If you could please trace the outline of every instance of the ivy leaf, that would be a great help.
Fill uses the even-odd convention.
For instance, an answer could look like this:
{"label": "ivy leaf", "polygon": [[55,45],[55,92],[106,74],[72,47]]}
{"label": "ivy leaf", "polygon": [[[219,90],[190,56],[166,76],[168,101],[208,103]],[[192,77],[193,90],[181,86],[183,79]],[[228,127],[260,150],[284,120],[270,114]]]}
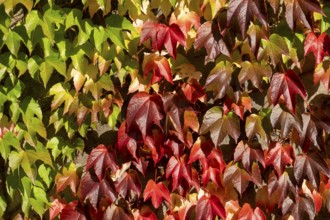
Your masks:
{"label": "ivy leaf", "polygon": [[131,155],[137,160],[139,159],[136,154],[137,148],[138,150],[137,136],[135,133],[131,134],[126,133],[126,121],[124,121],[121,125],[118,130],[118,139],[117,143],[119,150],[125,154],[126,150],[128,150]]}
{"label": "ivy leaf", "polygon": [[150,84],[153,84],[159,81],[164,77],[165,79],[166,80],[172,84],[173,84],[173,79],[171,69],[168,60],[164,57],[160,55],[155,54],[145,55],[143,62],[143,66],[142,66],[145,77],[146,76],[152,71],[153,74],[151,79]]}
{"label": "ivy leaf", "polygon": [[224,97],[230,85],[231,78],[233,71],[234,71],[231,62],[221,61],[212,69],[206,80],[206,82],[204,86],[207,91],[212,91],[215,93],[215,97],[216,99],[220,99]]}
{"label": "ivy leaf", "polygon": [[196,30],[200,27],[200,18],[198,14],[196,12],[192,11],[186,11],[182,10],[178,16],[176,20],[175,15],[173,12],[170,20],[170,24],[175,23],[179,26],[184,35],[187,37],[188,33],[190,30],[192,26],[194,26]]}
{"label": "ivy leaf", "polygon": [[86,173],[92,166],[94,169],[95,173],[100,181],[102,180],[105,173],[105,170],[110,167],[112,171],[116,172],[118,168],[115,155],[114,152],[109,152],[107,148],[103,145],[101,144],[92,150],[92,151],[89,155],[87,160],[86,169]]}
{"label": "ivy leaf", "polygon": [[199,199],[198,199],[196,207],[196,220],[210,219],[214,219],[217,217],[215,216],[219,216],[223,219],[226,219],[226,212],[223,206],[220,201],[216,196],[212,196],[208,197],[204,195]]}
{"label": "ivy leaf", "polygon": [[181,87],[184,94],[187,99],[188,100],[192,103],[194,104],[197,100],[205,95],[205,91],[204,90],[200,84],[196,79],[191,79],[189,83],[186,83]]}
{"label": "ivy leaf", "polygon": [[105,178],[100,181],[89,173],[88,171],[83,177],[81,180],[80,185],[81,199],[84,201],[89,200],[90,204],[92,205],[94,209],[97,209],[98,202],[99,202],[101,198],[105,198],[108,201],[112,203],[113,202],[117,199],[117,193],[113,184],[106,179]]}
{"label": "ivy leaf", "polygon": [[296,25],[297,22],[301,22],[305,25],[304,26],[312,30],[312,26],[310,22],[311,22],[309,18],[310,13],[315,12],[316,12],[325,16],[325,15],[322,10],[318,1],[314,0],[307,0],[309,1],[301,0],[286,0],[284,1],[286,9],[285,12],[285,17],[288,24],[290,28],[294,31],[295,31]]}
{"label": "ivy leaf", "polygon": [[330,170],[328,166],[319,153],[313,153],[308,155],[306,154],[301,154],[297,156],[296,157],[294,164],[294,175],[297,182],[301,184],[302,180],[303,177],[307,176],[309,181],[313,186],[314,188],[318,188],[320,181],[320,177],[319,173],[322,173],[328,177],[330,177]]}
{"label": "ivy leaf", "polygon": [[210,109],[205,113],[200,131],[201,134],[204,134],[210,131],[211,135],[211,138],[214,144],[217,146],[221,145],[227,135],[231,136],[237,143],[240,133],[239,119],[232,114],[225,115],[221,115],[223,114],[219,106],[215,106]]}
{"label": "ivy leaf", "polygon": [[177,24],[173,23],[169,26],[167,26],[163,24],[158,24],[151,21],[148,21],[144,23],[141,31],[140,44],[145,41],[151,38],[152,42],[152,46],[154,50],[161,50],[163,46],[165,47],[171,56],[175,59],[176,57],[176,49],[178,41],[182,46],[186,45],[185,37],[180,28]]}
{"label": "ivy leaf", "polygon": [[258,21],[266,28],[264,29],[268,29],[268,24],[266,20],[265,15],[261,12],[264,11],[263,5],[259,2],[261,1],[251,0],[230,0],[228,7],[227,16],[227,26],[229,26],[232,22],[234,18],[237,18],[238,23],[241,31],[242,37],[245,38],[248,27],[250,23],[254,18],[254,17],[258,19]]}
{"label": "ivy leaf", "polygon": [[314,72],[314,82],[315,86],[320,80],[328,91],[330,91],[330,61],[327,60],[317,65]]}
{"label": "ivy leaf", "polygon": [[181,156],[183,157],[177,158],[174,156],[171,157],[168,162],[166,168],[166,179],[169,179],[171,176],[172,182],[172,191],[173,191],[178,187],[183,177],[187,182],[189,185],[192,180],[191,177],[191,165],[187,164],[186,159],[186,155]]}
{"label": "ivy leaf", "polygon": [[279,63],[282,58],[282,55],[289,55],[289,50],[284,38],[279,35],[275,33],[273,33],[267,40],[262,38],[261,42],[263,46],[264,50],[259,50],[258,56],[258,60],[262,59],[265,57],[269,57],[273,66],[275,66]]}
{"label": "ivy leaf", "polygon": [[56,192],[58,193],[66,189],[67,186],[70,186],[71,191],[75,194],[74,195],[76,194],[76,189],[78,185],[79,181],[79,178],[76,172],[77,172],[76,169],[74,162],[73,164],[72,162],[68,168],[64,167],[62,173],[63,174],[58,173],[55,178],[56,188]]}
{"label": "ivy leaf", "polygon": [[273,165],[278,175],[281,176],[284,169],[286,165],[291,164],[292,164],[292,158],[293,150],[291,145],[282,145],[281,143],[277,142],[275,143],[277,144],[273,143],[271,144],[265,153],[265,165],[267,166],[271,164]]}
{"label": "ivy leaf", "polygon": [[324,55],[327,54],[329,55],[330,51],[330,37],[326,34],[328,33],[323,33],[317,37],[314,32],[310,32],[306,37],[305,39],[304,48],[304,56],[311,52],[314,54],[315,60],[315,66],[316,66],[323,61]]}
{"label": "ivy leaf", "polygon": [[243,84],[245,81],[250,80],[255,87],[262,91],[261,82],[262,84],[263,77],[267,77],[270,78],[272,74],[272,70],[271,69],[268,65],[264,65],[257,63],[256,62],[252,63],[248,61],[245,61],[240,64],[242,68],[238,76],[238,77],[240,84]]}
{"label": "ivy leaf", "polygon": [[50,220],[52,220],[57,217],[60,212],[61,214],[61,211],[65,208],[65,204],[61,203],[58,199],[55,199],[51,204],[50,208],[49,209],[49,216]]}
{"label": "ivy leaf", "polygon": [[86,216],[85,216],[83,208],[78,205],[78,201],[74,201],[72,202],[71,202],[64,207],[60,215],[60,219],[63,220],[69,220],[73,219],[78,220],[87,220]]}
{"label": "ivy leaf", "polygon": [[123,208],[119,206],[118,206],[113,203],[112,205],[107,208],[105,213],[103,217],[103,219],[112,219],[129,220],[133,220],[133,216],[131,214],[127,214]]}
{"label": "ivy leaf", "polygon": [[171,203],[171,199],[169,190],[167,188],[162,181],[156,184],[152,179],[150,179],[147,184],[143,193],[144,201],[148,200],[151,196],[152,203],[153,205],[156,209],[160,206],[163,199],[167,200],[170,204]]}
{"label": "ivy leaf", "polygon": [[228,165],[225,171],[224,176],[224,184],[226,185],[230,183],[231,182],[235,188],[240,194],[241,195],[244,193],[248,186],[248,184],[250,180],[250,176],[245,170],[240,168],[236,165],[232,164],[233,165]]}
{"label": "ivy leaf", "polygon": [[296,98],[297,95],[300,95],[305,101],[307,96],[307,95],[306,91],[302,82],[296,73],[292,70],[288,70],[287,72],[283,73],[277,73],[273,76],[270,87],[270,95],[272,103],[275,105],[279,102],[280,97],[283,95],[285,103],[289,110],[295,114]]}
{"label": "ivy leaf", "polygon": [[257,220],[266,220],[266,217],[263,211],[258,207],[257,207],[253,210],[250,205],[251,204],[245,203],[241,209],[238,214],[238,219],[243,220],[248,220],[252,219]]}
{"label": "ivy leaf", "polygon": [[212,60],[214,59],[221,53],[229,57],[230,57],[230,53],[226,44],[223,38],[221,37],[215,36],[216,34],[220,35],[219,30],[212,22],[208,21],[204,23],[198,29],[196,38],[194,44],[195,49],[199,49],[203,47],[205,47],[206,50],[208,55],[206,59],[208,60]]}
{"label": "ivy leaf", "polygon": [[243,141],[240,141],[236,147],[235,149],[234,156],[234,161],[236,162],[238,161],[242,161],[243,167],[247,170],[251,170],[251,164],[255,161],[259,161],[264,167],[265,165],[263,153],[261,149],[255,149],[251,148],[248,144]]}
{"label": "ivy leaf", "polygon": [[148,131],[153,123],[157,124],[161,129],[160,121],[163,117],[162,110],[163,112],[163,104],[160,96],[156,95],[150,95],[145,92],[139,92],[132,97],[128,105],[126,117],[127,132],[130,132],[132,130],[133,124],[136,124],[141,132],[144,138],[146,137]]}
{"label": "ivy leaf", "polygon": [[138,198],[139,196],[140,198],[141,190],[142,192],[141,184],[139,180],[139,177],[136,171],[131,169],[127,172],[125,172],[121,175],[119,177],[114,183],[115,186],[118,193],[123,196],[124,199],[127,195],[130,195],[130,199],[131,198],[135,197],[132,195],[136,194]]}
{"label": "ivy leaf", "polygon": [[250,114],[246,119],[245,129],[247,137],[250,139],[254,137],[255,135],[259,134],[262,139],[267,140],[267,136],[263,128],[262,124],[262,120],[259,116],[255,114]]}
{"label": "ivy leaf", "polygon": [[276,192],[279,192],[278,204],[282,204],[283,202],[287,197],[290,191],[294,195],[296,195],[295,187],[290,179],[289,175],[285,170],[280,176],[279,174],[279,179],[277,179],[276,175],[272,172],[268,180],[268,194],[271,195]]}

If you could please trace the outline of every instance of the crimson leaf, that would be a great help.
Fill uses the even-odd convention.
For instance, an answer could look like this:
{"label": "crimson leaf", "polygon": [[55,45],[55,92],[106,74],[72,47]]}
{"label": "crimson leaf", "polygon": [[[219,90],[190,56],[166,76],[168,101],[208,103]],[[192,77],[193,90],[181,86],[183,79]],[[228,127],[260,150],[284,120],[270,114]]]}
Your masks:
{"label": "crimson leaf", "polygon": [[330,37],[325,33],[323,33],[317,37],[314,32],[310,32],[307,36],[305,40],[304,47],[304,53],[305,57],[308,53],[312,52],[314,54],[315,60],[315,66],[316,66],[323,61],[324,55],[327,54],[329,55],[330,51]]}
{"label": "crimson leaf", "polygon": [[164,57],[160,55],[156,54],[145,55],[143,62],[142,69],[143,67],[143,72],[145,76],[149,74],[148,73],[152,71],[153,74],[151,79],[149,84],[153,84],[159,81],[164,77],[167,81],[173,84],[173,79],[171,69],[168,60]]}
{"label": "crimson leaf", "polygon": [[273,165],[278,175],[281,176],[284,169],[286,165],[291,164],[293,160],[292,159],[293,150],[291,145],[282,145],[282,144],[278,142],[276,143],[271,143],[269,147],[265,153],[265,162],[266,166],[270,165],[271,164]]}
{"label": "crimson leaf", "polygon": [[134,195],[138,195],[136,196],[139,197],[141,193],[141,185],[137,172],[134,170],[131,169],[127,172],[125,172],[119,176],[119,177],[114,183],[117,192],[125,198],[129,193],[130,198],[134,198]]}
{"label": "crimson leaf", "polygon": [[238,219],[243,220],[252,220],[250,219],[257,220],[266,220],[266,217],[263,211],[258,207],[257,207],[253,210],[250,205],[251,204],[245,203],[241,209],[238,214]]}
{"label": "crimson leaf", "polygon": [[95,173],[100,181],[103,179],[103,176],[105,172],[106,168],[110,167],[112,171],[116,172],[118,168],[115,155],[114,152],[109,152],[107,148],[102,144],[101,144],[94,148],[88,157],[86,167],[86,171],[88,171],[92,166],[94,169]]}
{"label": "crimson leaf", "polygon": [[167,188],[162,181],[156,184],[152,179],[150,180],[149,180],[146,186],[143,194],[144,200],[145,201],[151,197],[152,203],[155,208],[158,208],[160,205],[163,199],[163,198],[169,202],[170,203],[171,203],[171,199],[169,190]]}
{"label": "crimson leaf", "polygon": [[279,100],[282,95],[284,96],[284,100],[288,109],[294,113],[295,113],[296,99],[296,95],[300,95],[303,99],[306,99],[307,95],[307,94],[302,82],[296,73],[292,70],[289,70],[285,73],[277,73],[273,76],[270,87],[270,94],[272,103],[275,105],[279,102]]}
{"label": "crimson leaf", "polygon": [[200,220],[209,219],[207,220],[215,219],[216,216],[220,216],[223,220],[224,219],[226,218],[226,214],[225,210],[223,206],[218,198],[214,196],[208,197],[204,195],[198,201],[196,207],[196,220]]}
{"label": "crimson leaf", "polygon": [[187,164],[186,159],[186,154],[179,158],[179,159],[174,156],[171,157],[167,164],[166,171],[166,179],[172,178],[172,191],[174,191],[178,186],[183,178],[187,181],[188,185],[191,181],[191,165]]}

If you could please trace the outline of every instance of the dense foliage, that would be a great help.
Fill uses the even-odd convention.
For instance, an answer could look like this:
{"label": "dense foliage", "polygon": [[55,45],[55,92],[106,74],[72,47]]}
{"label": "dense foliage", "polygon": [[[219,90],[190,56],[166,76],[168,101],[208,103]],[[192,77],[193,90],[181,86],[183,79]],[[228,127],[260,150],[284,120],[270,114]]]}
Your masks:
{"label": "dense foliage", "polygon": [[0,166],[0,215],[4,219],[20,218],[41,219],[210,219],[265,219],[269,217],[302,219],[330,215],[330,140],[330,2],[319,0],[71,0],[0,0]]}

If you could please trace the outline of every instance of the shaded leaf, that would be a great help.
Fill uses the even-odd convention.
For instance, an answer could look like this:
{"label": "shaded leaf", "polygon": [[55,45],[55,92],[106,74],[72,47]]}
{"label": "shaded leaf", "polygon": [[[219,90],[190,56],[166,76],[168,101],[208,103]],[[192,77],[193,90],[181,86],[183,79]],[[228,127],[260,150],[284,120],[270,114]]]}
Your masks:
{"label": "shaded leaf", "polygon": [[138,174],[137,173],[135,170],[130,169],[128,172],[124,172],[114,183],[114,184],[116,188],[117,192],[125,198],[128,194],[130,197],[130,198],[134,198],[134,194],[136,194],[138,198],[139,196],[140,198],[141,190],[142,192],[141,185]]}
{"label": "shaded leaf", "polygon": [[224,184],[228,185],[230,181],[231,182],[235,188],[240,194],[241,195],[244,193],[248,186],[248,184],[250,180],[250,175],[244,170],[238,167],[237,165],[233,164],[234,165],[227,166],[227,167],[224,174]]}
{"label": "shaded leaf", "polygon": [[105,219],[112,219],[129,220],[133,220],[133,218],[132,214],[130,214],[126,213],[124,209],[121,207],[114,204],[110,204],[112,205],[107,208],[103,217]]}
{"label": "shaded leaf", "polygon": [[260,149],[255,149],[250,147],[249,144],[244,141],[240,141],[236,147],[235,149],[234,156],[234,160],[235,162],[240,161],[242,161],[243,166],[246,170],[250,171],[251,170],[251,166],[254,161],[258,161],[259,162],[264,166],[265,166],[264,156],[262,150]]}

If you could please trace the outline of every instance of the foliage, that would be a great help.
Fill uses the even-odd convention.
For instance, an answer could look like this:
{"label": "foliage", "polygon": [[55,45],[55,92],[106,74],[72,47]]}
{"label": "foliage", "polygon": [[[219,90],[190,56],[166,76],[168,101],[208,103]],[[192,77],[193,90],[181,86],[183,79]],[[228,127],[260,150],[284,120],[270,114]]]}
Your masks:
{"label": "foliage", "polygon": [[0,0],[0,162],[1,168],[0,215],[4,219],[22,218],[35,219],[250,219],[282,218],[311,219],[330,213],[330,162],[329,158],[330,106],[330,18],[330,2],[319,0],[118,0],[74,0],[70,1],[54,0]]}

